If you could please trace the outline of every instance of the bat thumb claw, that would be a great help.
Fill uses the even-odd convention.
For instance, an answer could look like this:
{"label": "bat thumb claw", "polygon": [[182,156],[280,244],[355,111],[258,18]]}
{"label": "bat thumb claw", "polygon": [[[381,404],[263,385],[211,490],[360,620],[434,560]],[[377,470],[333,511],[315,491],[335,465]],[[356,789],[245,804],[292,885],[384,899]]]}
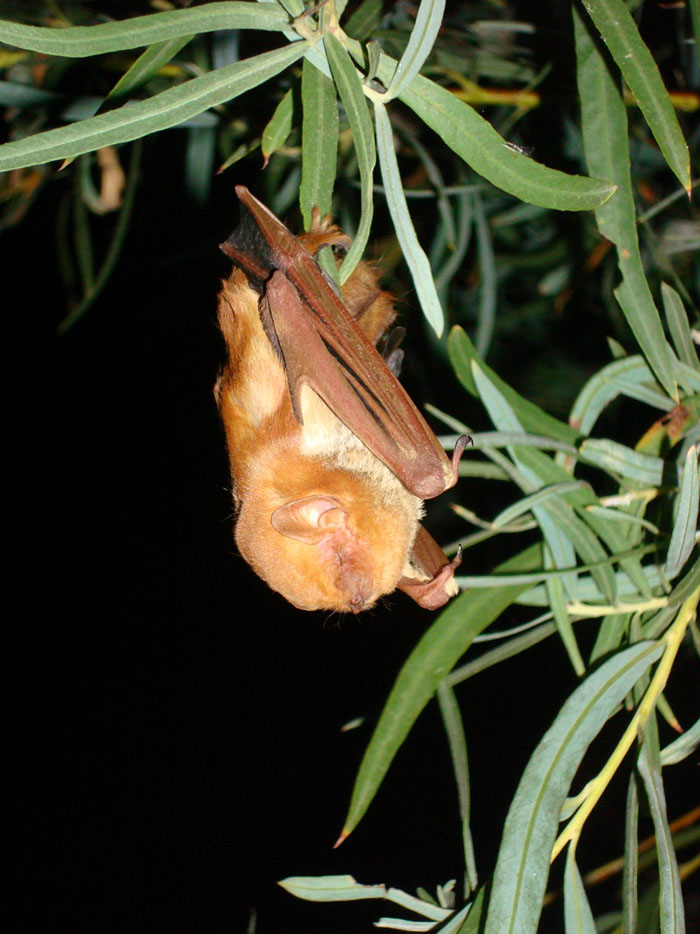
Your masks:
{"label": "bat thumb claw", "polygon": [[453,451],[452,462],[452,469],[454,481],[454,485],[457,482],[459,474],[458,470],[460,461],[465,449],[468,444],[473,444],[473,438],[469,435],[463,435],[458,438]]}

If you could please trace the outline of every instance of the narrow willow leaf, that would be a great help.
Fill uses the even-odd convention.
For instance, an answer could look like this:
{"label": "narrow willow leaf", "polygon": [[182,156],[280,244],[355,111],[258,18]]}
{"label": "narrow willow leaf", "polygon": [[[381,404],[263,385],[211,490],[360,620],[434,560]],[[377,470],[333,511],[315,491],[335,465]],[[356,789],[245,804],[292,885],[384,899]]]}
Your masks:
{"label": "narrow willow leaf", "polygon": [[474,222],[480,274],[479,301],[477,312],[477,327],[475,337],[476,352],[482,357],[486,356],[491,343],[495,322],[497,299],[497,281],[495,255],[491,231],[486,216],[481,196],[477,193],[473,196]]}
{"label": "narrow willow leaf", "polygon": [[[447,677],[447,683],[453,686],[491,667],[528,649],[557,632],[553,623],[544,623],[521,635],[515,636],[502,645],[481,655],[475,660],[457,668]],[[552,614],[545,614],[545,618]]]}
{"label": "narrow willow leaf", "polygon": [[442,718],[449,745],[453,771],[457,786],[464,855],[469,891],[473,891],[478,883],[470,824],[471,795],[470,790],[467,746],[461,713],[452,687],[445,678],[439,685],[436,692]]}
{"label": "narrow willow leaf", "polygon": [[677,396],[673,355],[666,341],[664,331],[645,276],[640,253],[630,171],[630,160],[626,109],[620,90],[609,72],[607,64],[578,7],[574,4],[572,11],[574,26],[578,85],[581,104],[581,118],[585,155],[589,171],[595,174],[603,174],[619,187],[615,196],[596,209],[596,218],[601,234],[616,245],[619,266],[624,282],[615,292],[627,320],[644,354],[664,388],[674,400]]}
{"label": "narrow willow leaf", "polygon": [[[289,877],[277,883],[284,889],[296,897],[315,902],[348,901],[375,899],[390,901],[431,920],[427,929],[432,928],[435,921],[445,921],[454,913],[449,910],[395,888],[388,888],[382,884],[378,885],[367,885],[359,883],[351,875],[334,875],[315,877]],[[419,926],[416,930],[424,929]]]}
{"label": "narrow willow leaf", "polygon": [[692,445],[688,450],[683,470],[674,525],[668,550],[664,571],[670,577],[676,576],[689,557],[695,545],[698,527],[698,515],[700,500],[700,482],[698,474],[698,461],[696,445]]}
{"label": "narrow willow leaf", "polygon": [[567,610],[564,589],[560,578],[552,577],[545,582],[550,606],[552,610],[559,635],[566,650],[573,668],[578,677],[582,677],[585,673],[585,665],[581,656],[575,636],[571,619]]}
{"label": "narrow willow leaf", "polygon": [[[617,571],[615,575],[615,584],[619,604],[624,605],[624,613],[629,612],[628,603],[640,610],[646,609],[649,598],[646,594],[642,595],[639,588],[632,584],[628,574]],[[584,603],[596,603],[602,600],[601,590],[590,574],[579,574],[577,586],[578,599]],[[518,598],[517,603],[524,606],[542,608],[547,608],[549,604],[544,585],[536,583]],[[643,568],[647,592],[652,588],[663,587],[666,579],[659,568],[649,565]],[[655,614],[654,619],[658,626],[658,630],[662,633],[672,614],[669,610],[662,621]],[[472,585],[472,578],[463,578],[461,574],[457,579],[461,587],[466,580],[466,584]],[[478,586],[477,578],[473,586]],[[642,600],[644,605],[639,605]]]}
{"label": "narrow willow leaf", "polygon": [[382,101],[387,102],[401,93],[404,88],[408,87],[420,70],[431,51],[440,28],[445,10],[445,0],[421,0],[416,16],[416,21],[407,44]]}
{"label": "narrow willow leaf", "polygon": [[580,445],[579,458],[586,463],[619,475],[624,479],[650,487],[657,487],[661,486],[664,464],[661,458],[638,452],[624,445],[609,439],[597,439],[589,438]]}
{"label": "narrow willow leaf", "polygon": [[[418,74],[399,96],[442,140],[478,173],[498,187],[527,202],[559,210],[589,210],[603,203],[615,191],[615,186],[606,181],[570,175],[545,167],[508,146],[506,142],[489,123],[467,104],[457,99],[446,89]],[[393,76],[393,60],[383,54],[377,75],[386,86]]]}
{"label": "narrow willow leaf", "polygon": [[[60,94],[56,92],[10,81],[0,80],[0,105],[11,107],[32,108],[48,103],[54,105],[69,99],[68,95]],[[76,101],[86,101],[92,115],[95,111],[102,98],[92,97],[77,97]]]}
{"label": "narrow willow leaf", "polygon": [[337,875],[335,876],[307,877],[288,877],[278,883],[285,890],[296,897],[311,901],[323,902],[360,900],[367,899],[385,899],[387,892],[385,885],[366,885],[359,883],[350,875]]}
{"label": "narrow willow leaf", "polygon": [[293,95],[290,88],[279,102],[272,116],[263,130],[261,142],[261,147],[266,165],[271,155],[283,146],[292,130],[293,116]]}
{"label": "narrow willow leaf", "polygon": [[331,212],[333,187],[336,175],[339,122],[336,91],[333,82],[305,59],[302,72],[302,99],[303,113],[302,136],[302,173],[299,198],[305,229],[310,230],[313,206],[318,206],[322,217]]}
{"label": "narrow willow leaf", "polygon": [[689,153],[672,104],[652,54],[642,40],[632,16],[623,0],[583,0],[583,4],[595,24],[635,98],[670,167],[685,189],[690,193],[690,162]]}
{"label": "narrow willow leaf", "polygon": [[693,725],[680,736],[661,751],[660,756],[660,763],[662,767],[669,765],[676,764],[694,753],[700,744],[700,718]]}
{"label": "narrow willow leaf", "polygon": [[611,614],[604,617],[601,623],[589,660],[590,666],[601,659],[606,657],[617,649],[621,643],[624,636],[628,630],[632,614]]}
{"label": "narrow willow leaf", "polygon": [[345,30],[349,36],[361,42],[365,42],[372,37],[380,22],[382,16],[383,0],[364,0],[350,17],[345,25]]}
{"label": "narrow willow leaf", "polygon": [[460,193],[457,198],[456,212],[457,218],[457,230],[455,248],[435,276],[435,283],[442,300],[445,300],[447,287],[455,275],[463,266],[464,260],[469,246],[473,221],[472,200],[470,194]]}
{"label": "narrow willow leaf", "polygon": [[600,517],[606,519],[616,522],[624,523],[630,527],[635,526],[643,528],[650,532],[655,536],[659,536],[659,528],[649,521],[640,516],[613,508],[598,506],[590,506],[586,511],[591,512]]}
{"label": "narrow willow leaf", "polygon": [[[666,412],[673,403],[669,397],[661,393],[647,364],[641,356],[634,355],[609,363],[588,380],[579,393],[571,410],[570,423],[576,427],[585,435],[589,434],[602,411],[619,395],[628,389],[627,395],[636,392],[636,388],[642,384],[654,384],[657,388],[659,407]],[[632,397],[639,398],[639,394]],[[639,401],[648,401],[644,398]]]}
{"label": "narrow willow leaf", "polygon": [[112,100],[129,94],[147,82],[161,68],[170,62],[175,55],[191,41],[193,35],[186,35],[152,45],[144,51],[128,69],[108,94],[107,99]]}
{"label": "narrow willow leaf", "polygon": [[65,333],[82,317],[99,295],[106,284],[118,261],[126,237],[133,212],[138,182],[142,148],[142,144],[138,141],[133,144],[127,174],[127,179],[117,219],[109,246],[99,270],[91,286],[79,303],[70,310],[58,327],[58,333]]}
{"label": "narrow willow leaf", "polygon": [[[514,585],[471,591],[462,594],[445,609],[416,646],[398,676],[363,758],[355,783],[341,840],[351,833],[365,814],[394,758],[417,718],[436,690],[438,685],[468,648],[474,638],[492,622],[529,586],[528,582]],[[532,546],[495,569],[497,573],[507,574],[531,570],[539,566],[540,548]]]}
{"label": "narrow willow leaf", "polygon": [[422,899],[392,887],[387,890],[386,899],[395,903],[425,917],[440,921],[446,919],[451,914],[450,910],[437,905],[433,902]]}
{"label": "narrow willow leaf", "polygon": [[271,0],[281,5],[288,13],[293,18],[297,17],[303,14],[304,10],[304,0]]}
{"label": "narrow willow leaf", "polygon": [[406,127],[400,126],[397,131],[408,141],[411,148],[424,167],[428,179],[434,190],[438,212],[441,222],[439,227],[452,249],[454,246],[456,235],[456,228],[450,200],[445,193],[446,186],[443,174],[438,163],[427,147],[422,144],[416,134]]}
{"label": "narrow willow leaf", "polygon": [[375,102],[375,121],[378,153],[381,172],[388,207],[401,249],[412,276],[417,295],[426,318],[440,338],[444,325],[443,311],[435,287],[428,259],[418,240],[408,209],[395,153],[391,125],[386,109],[381,103]]}
{"label": "narrow willow leaf", "polygon": [[[439,928],[439,934],[459,934],[464,930],[463,925],[467,917],[471,911],[472,905],[466,905],[458,911],[453,913],[453,916]],[[435,932],[436,930],[434,926],[431,930]]]}
{"label": "narrow willow leaf", "polygon": [[267,4],[258,5],[248,2],[212,2],[200,7],[162,12],[94,25],[63,28],[38,27],[0,20],[0,43],[50,55],[74,58],[80,58],[160,43],[177,38],[224,29],[281,30],[289,25],[289,18],[279,6]]}
{"label": "narrow willow leaf", "polygon": [[589,745],[637,681],[661,654],[664,646],[644,641],[624,650],[602,664],[576,689],[563,706],[554,723],[539,743],[524,772],[507,816],[493,880],[484,934],[532,934],[536,931],[546,888],[550,856],[558,827],[560,812],[575,774]]}
{"label": "narrow willow leaf", "polygon": [[522,396],[505,383],[478,355],[473,343],[461,327],[457,326],[451,330],[448,340],[448,352],[451,364],[459,380],[471,395],[478,396],[471,369],[472,361],[477,360],[480,368],[508,402],[520,422],[527,431],[537,434],[546,435],[567,443],[573,443],[579,438],[579,434],[575,429],[553,417]]}
{"label": "narrow willow leaf", "polygon": [[638,769],[644,783],[648,803],[654,825],[660,885],[660,910],[661,934],[685,934],[684,910],[677,859],[669,826],[660,765],[654,762],[654,757],[650,748],[649,733],[648,727],[645,732],[641,750],[638,760]]}
{"label": "narrow willow leaf", "polygon": [[484,913],[486,909],[488,893],[491,889],[488,883],[480,888],[473,901],[469,909],[466,919],[458,930],[457,934],[482,934],[483,929],[482,922]]}
{"label": "narrow willow leaf", "polygon": [[596,934],[596,926],[580,873],[576,864],[574,848],[570,844],[567,854],[563,891],[564,895],[564,924],[566,934]]}
{"label": "narrow willow leaf", "polygon": [[637,930],[638,877],[638,816],[639,808],[636,776],[633,771],[629,779],[626,803],[625,822],[625,854],[622,879],[622,934],[636,934]]}
{"label": "narrow willow leaf", "polygon": [[498,528],[509,525],[523,514],[531,511],[534,505],[538,505],[551,497],[561,496],[568,491],[585,485],[584,481],[571,481],[545,487],[532,494],[524,497],[502,511],[492,520],[493,527]]}
{"label": "narrow willow leaf", "polygon": [[696,370],[700,370],[700,362],[698,358],[698,354],[692,339],[688,318],[682,301],[676,290],[663,281],[661,287],[662,298],[667,322],[676,352],[681,361]]}
{"label": "narrow willow leaf", "polygon": [[624,280],[613,292],[638,342],[660,382],[674,402],[678,401],[677,379],[679,367],[678,362],[665,338],[658,313],[649,289],[639,257],[628,260],[623,258],[619,261]]}
{"label": "narrow willow leaf", "polygon": [[619,385],[620,393],[625,396],[644,403],[665,413],[675,405],[675,400],[659,386],[656,380],[652,379],[647,382],[641,381],[631,381],[627,379],[627,374],[622,374],[614,380]]}
{"label": "narrow willow leaf", "polygon": [[204,205],[209,196],[214,169],[214,161],[216,153],[216,132],[214,128],[190,128],[187,132],[187,143],[185,157],[185,189],[188,196],[196,203]]}
{"label": "narrow willow leaf", "polygon": [[373,212],[373,172],[376,159],[376,153],[373,126],[359,76],[347,52],[338,39],[332,33],[325,33],[323,41],[325,50],[336,87],[352,130],[354,147],[357,155],[361,187],[361,216],[356,235],[341,267],[340,279],[341,285],[348,279],[363,255],[369,236]]}
{"label": "narrow willow leaf", "polygon": [[65,159],[106,146],[132,140],[181,123],[207,109],[232,99],[269,79],[290,65],[304,54],[306,42],[299,42],[225,67],[166,90],[143,101],[132,101],[117,109],[71,125],[47,131],[0,146],[0,171],[44,163],[59,158]]}

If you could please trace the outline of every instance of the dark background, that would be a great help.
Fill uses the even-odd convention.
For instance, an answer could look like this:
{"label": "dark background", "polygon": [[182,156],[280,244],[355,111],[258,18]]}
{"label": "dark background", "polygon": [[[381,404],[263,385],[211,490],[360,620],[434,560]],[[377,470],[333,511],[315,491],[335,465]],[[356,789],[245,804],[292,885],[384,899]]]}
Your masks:
{"label": "dark background", "polygon": [[[54,332],[65,311],[53,240],[57,204],[71,177],[57,173],[24,222],[2,236],[7,360],[8,460],[8,627],[14,699],[7,763],[14,791],[8,805],[18,824],[10,883],[18,931],[245,931],[251,910],[257,911],[259,932],[364,931],[379,916],[403,913],[386,902],[310,905],[285,894],[274,883],[287,876],[351,873],[360,881],[431,890],[462,872],[456,793],[444,735],[434,704],[422,715],[364,821],[339,850],[334,850],[363,750],[400,666],[434,617],[397,593],[372,612],[351,619],[296,611],[265,587],[234,552],[227,458],[211,390],[223,354],[214,318],[216,289],[229,264],[216,248],[235,225],[234,183],[256,181],[232,170],[217,179],[206,210],[183,196],[181,135],[174,130],[146,147],[135,215],[122,258],[103,296],[73,330],[59,338]],[[458,688],[469,745],[476,856],[482,880],[493,868],[505,814],[524,764],[576,680],[559,642],[554,639]],[[623,845],[620,803],[625,781],[618,778],[590,825],[612,831],[585,835],[578,853],[584,870],[620,854]],[[685,726],[697,716],[697,665],[687,653],[681,657],[669,699]],[[671,820],[697,802],[697,768],[688,763],[667,770]],[[464,393],[429,370],[415,395],[442,403],[453,415],[474,415]],[[602,741],[580,782],[592,776],[611,744]],[[546,912],[543,928],[561,931],[561,904]],[[359,715],[367,718],[360,729],[341,734],[341,725]],[[601,905],[615,904],[617,880],[600,894]],[[463,482],[453,498],[472,506],[470,486]],[[503,627],[520,620],[507,613]]]}

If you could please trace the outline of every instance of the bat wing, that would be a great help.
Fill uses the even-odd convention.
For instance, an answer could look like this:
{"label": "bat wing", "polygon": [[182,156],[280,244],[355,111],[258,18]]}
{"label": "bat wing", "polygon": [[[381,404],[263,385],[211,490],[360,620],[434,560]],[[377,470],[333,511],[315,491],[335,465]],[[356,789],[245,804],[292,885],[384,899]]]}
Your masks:
{"label": "bat wing", "polygon": [[283,357],[293,408],[297,419],[301,421],[300,391],[303,384],[314,390],[346,425],[402,482],[409,491],[422,499],[430,499],[456,484],[458,462],[465,444],[457,446],[451,464],[435,436],[399,382],[343,303],[334,285],[294,235],[242,185],[235,191],[250,215],[221,248],[248,275],[252,283],[265,293],[261,307],[262,321],[271,340]]}

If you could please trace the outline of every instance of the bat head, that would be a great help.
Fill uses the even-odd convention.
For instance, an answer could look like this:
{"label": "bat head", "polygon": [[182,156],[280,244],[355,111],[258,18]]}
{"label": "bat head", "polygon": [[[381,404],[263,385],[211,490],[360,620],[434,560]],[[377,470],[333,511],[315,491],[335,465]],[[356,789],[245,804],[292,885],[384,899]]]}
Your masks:
{"label": "bat head", "polygon": [[400,509],[395,502],[384,502],[368,479],[342,471],[324,468],[324,487],[309,495],[284,498],[281,503],[259,502],[249,495],[244,500],[236,528],[236,541],[243,556],[259,576],[297,608],[307,610],[321,609],[357,613],[372,607],[380,597],[393,591],[406,572],[420,514],[420,502],[407,495]]}

